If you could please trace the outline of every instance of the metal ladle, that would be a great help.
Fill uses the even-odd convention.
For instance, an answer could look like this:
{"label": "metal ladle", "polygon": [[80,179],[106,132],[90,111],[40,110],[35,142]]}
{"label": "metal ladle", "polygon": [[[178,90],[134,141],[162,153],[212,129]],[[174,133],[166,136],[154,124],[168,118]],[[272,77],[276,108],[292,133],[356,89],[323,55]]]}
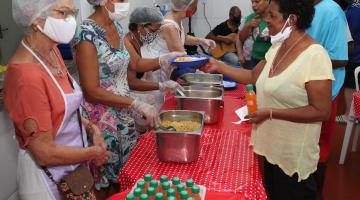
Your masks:
{"label": "metal ladle", "polygon": [[186,96],[184,92],[185,90],[180,84],[177,89],[176,87],[177,92],[182,96],[185,97]]}
{"label": "metal ladle", "polygon": [[165,127],[161,125],[158,127],[158,128],[165,131],[176,131],[176,129],[172,126]]}
{"label": "metal ladle", "polygon": [[155,126],[154,128],[156,129],[160,129],[164,131],[177,131],[175,130],[177,129],[172,126],[170,126],[166,127],[161,124],[157,126],[154,122]]}

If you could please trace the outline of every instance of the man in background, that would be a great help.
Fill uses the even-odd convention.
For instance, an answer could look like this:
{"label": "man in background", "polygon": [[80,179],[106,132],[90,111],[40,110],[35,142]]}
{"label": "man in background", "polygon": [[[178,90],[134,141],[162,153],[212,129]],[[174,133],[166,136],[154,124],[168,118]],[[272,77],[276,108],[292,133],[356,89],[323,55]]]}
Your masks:
{"label": "man in background", "polygon": [[[229,19],[216,26],[206,37],[207,39],[211,39],[217,42],[217,47],[220,52],[216,56],[214,51],[212,52],[214,57],[216,57],[221,60],[230,65],[235,66],[239,66],[240,64],[244,64],[245,60],[242,53],[242,46],[238,37],[239,27],[241,23],[242,14],[240,8],[234,5],[229,12]],[[225,46],[229,46],[231,48],[225,48]]]}

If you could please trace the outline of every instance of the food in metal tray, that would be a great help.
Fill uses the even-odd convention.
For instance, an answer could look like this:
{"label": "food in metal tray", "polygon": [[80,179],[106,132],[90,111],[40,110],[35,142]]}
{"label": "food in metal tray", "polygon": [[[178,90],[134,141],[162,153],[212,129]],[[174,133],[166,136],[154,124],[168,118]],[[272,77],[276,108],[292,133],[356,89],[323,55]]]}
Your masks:
{"label": "food in metal tray", "polygon": [[202,125],[198,122],[188,120],[180,121],[171,121],[165,120],[161,122],[164,127],[169,127],[171,126],[175,128],[177,132],[192,132],[199,129],[201,126]]}

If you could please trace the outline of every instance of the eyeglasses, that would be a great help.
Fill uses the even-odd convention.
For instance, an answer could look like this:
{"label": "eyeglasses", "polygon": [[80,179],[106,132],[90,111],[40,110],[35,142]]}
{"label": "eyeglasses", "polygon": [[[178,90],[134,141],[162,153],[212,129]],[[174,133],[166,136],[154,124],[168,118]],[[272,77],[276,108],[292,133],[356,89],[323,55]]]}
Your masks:
{"label": "eyeglasses", "polygon": [[54,17],[62,18],[65,19],[71,16],[72,16],[76,17],[78,14],[79,13],[79,9],[53,9],[52,12],[54,15]]}

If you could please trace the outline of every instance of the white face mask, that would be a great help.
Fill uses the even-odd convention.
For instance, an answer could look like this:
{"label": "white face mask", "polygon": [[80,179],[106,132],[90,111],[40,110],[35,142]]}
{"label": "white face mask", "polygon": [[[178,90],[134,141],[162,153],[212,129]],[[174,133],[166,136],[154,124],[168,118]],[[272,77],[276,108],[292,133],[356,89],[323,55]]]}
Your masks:
{"label": "white face mask", "polygon": [[77,25],[76,21],[74,16],[71,16],[65,19],[59,19],[51,17],[47,17],[43,30],[39,25],[38,27],[41,32],[54,41],[58,43],[66,44],[70,42],[73,38],[75,34]]}
{"label": "white face mask", "polygon": [[114,21],[119,21],[126,18],[128,16],[130,8],[130,3],[114,3],[114,12],[109,11],[105,5],[105,9],[108,11],[109,17],[110,19]]}
{"label": "white face mask", "polygon": [[271,43],[274,44],[281,43],[285,41],[290,35],[292,31],[292,27],[291,26],[287,27],[285,26],[289,23],[290,19],[290,16],[289,16],[285,23],[280,32],[279,32],[275,35],[273,35],[269,36],[271,37]]}

